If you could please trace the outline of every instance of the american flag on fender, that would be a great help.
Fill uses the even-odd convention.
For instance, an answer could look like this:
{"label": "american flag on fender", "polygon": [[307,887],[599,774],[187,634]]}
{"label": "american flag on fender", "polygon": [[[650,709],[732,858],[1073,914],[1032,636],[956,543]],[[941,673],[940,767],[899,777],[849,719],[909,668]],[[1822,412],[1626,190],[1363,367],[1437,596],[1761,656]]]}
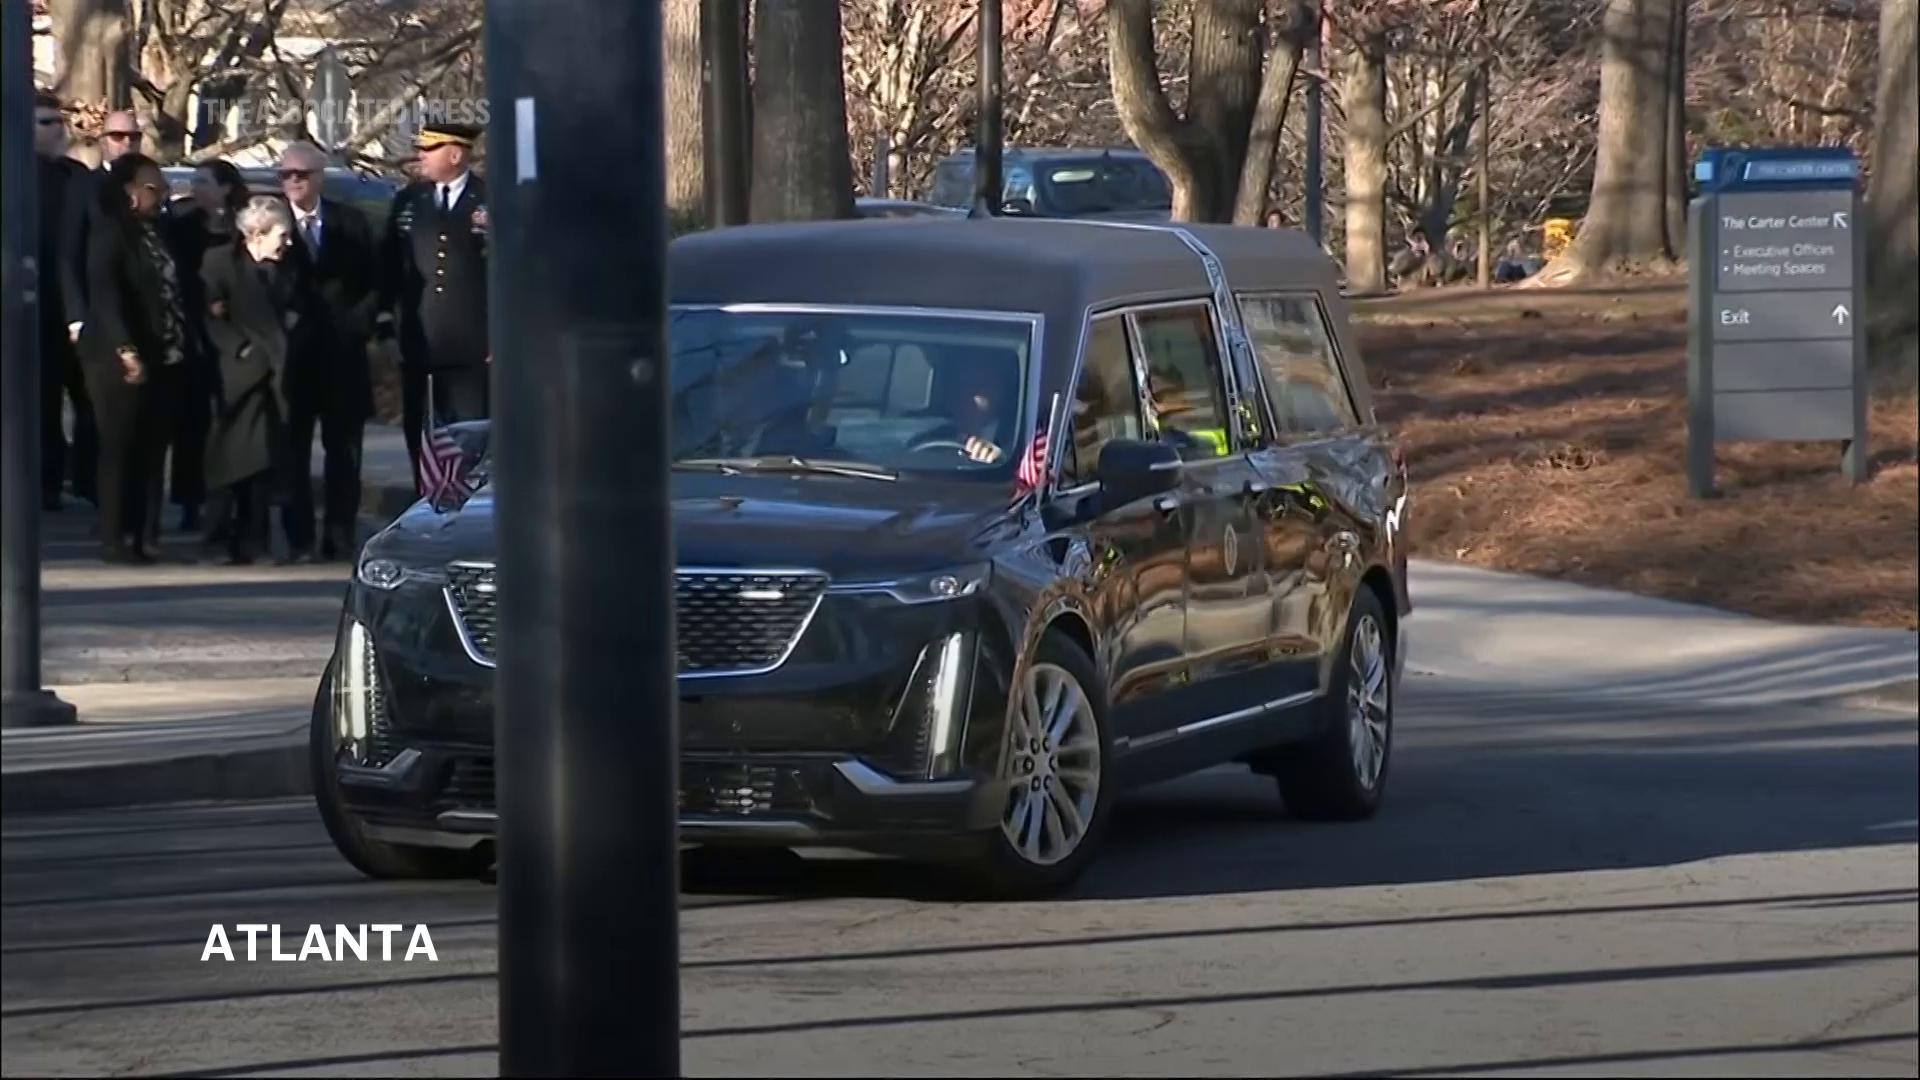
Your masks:
{"label": "american flag on fender", "polygon": [[430,430],[423,442],[418,464],[417,483],[420,495],[430,502],[438,504],[463,492],[466,485],[467,461],[451,431],[443,427]]}

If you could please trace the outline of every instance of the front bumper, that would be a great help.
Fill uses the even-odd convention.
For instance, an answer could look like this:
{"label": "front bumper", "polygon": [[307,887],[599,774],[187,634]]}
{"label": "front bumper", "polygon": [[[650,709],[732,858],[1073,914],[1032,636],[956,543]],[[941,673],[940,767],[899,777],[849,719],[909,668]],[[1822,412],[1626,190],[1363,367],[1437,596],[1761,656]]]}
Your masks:
{"label": "front bumper", "polygon": [[[978,832],[997,825],[1005,796],[1001,786],[969,775],[933,781],[900,781],[855,758],[820,755],[686,756],[681,760],[679,828],[683,842],[842,846],[897,850],[930,838]],[[382,766],[336,765],[343,802],[369,835],[387,842],[419,846],[469,848],[494,838],[498,826],[491,756],[483,747],[408,747]]]}

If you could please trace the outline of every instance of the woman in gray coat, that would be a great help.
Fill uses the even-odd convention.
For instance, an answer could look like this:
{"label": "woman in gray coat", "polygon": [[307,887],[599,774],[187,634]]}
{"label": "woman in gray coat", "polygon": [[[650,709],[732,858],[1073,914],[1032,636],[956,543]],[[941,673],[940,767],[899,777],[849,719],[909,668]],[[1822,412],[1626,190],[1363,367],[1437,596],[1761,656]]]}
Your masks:
{"label": "woman in gray coat", "polygon": [[287,476],[287,372],[299,366],[315,332],[314,293],[302,250],[294,244],[292,216],[283,201],[263,196],[251,198],[235,217],[235,242],[207,253],[201,269],[207,303],[207,335],[219,353],[217,393],[207,455],[210,530],[227,525],[229,562],[244,565],[269,549],[269,506],[286,503],[290,485],[306,478]]}

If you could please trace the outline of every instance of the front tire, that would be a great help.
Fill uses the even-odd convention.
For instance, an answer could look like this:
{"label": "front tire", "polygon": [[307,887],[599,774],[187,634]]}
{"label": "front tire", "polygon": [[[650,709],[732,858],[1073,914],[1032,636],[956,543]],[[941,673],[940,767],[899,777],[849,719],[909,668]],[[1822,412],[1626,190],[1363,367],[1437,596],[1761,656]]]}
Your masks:
{"label": "front tire", "polygon": [[1000,826],[982,839],[984,849],[972,868],[980,885],[993,897],[1010,899],[1047,897],[1067,888],[1085,870],[1102,842],[1118,791],[1117,778],[1110,773],[1113,753],[1106,693],[1091,658],[1067,636],[1053,629],[1044,634],[1010,705],[1004,766],[1009,784]]}
{"label": "front tire", "polygon": [[335,739],[332,712],[334,665],[330,664],[321,682],[311,717],[309,756],[315,802],[327,832],[339,853],[362,874],[380,880],[479,878],[492,862],[484,844],[465,850],[392,844],[369,837],[344,804],[334,766],[338,749]]}
{"label": "front tire", "polygon": [[1276,771],[1283,801],[1294,815],[1306,820],[1345,821],[1368,819],[1378,811],[1385,794],[1392,739],[1394,695],[1392,641],[1385,612],[1378,597],[1364,585],[1358,590],[1347,623],[1347,631],[1321,704],[1325,711],[1318,734],[1311,742],[1283,754]]}

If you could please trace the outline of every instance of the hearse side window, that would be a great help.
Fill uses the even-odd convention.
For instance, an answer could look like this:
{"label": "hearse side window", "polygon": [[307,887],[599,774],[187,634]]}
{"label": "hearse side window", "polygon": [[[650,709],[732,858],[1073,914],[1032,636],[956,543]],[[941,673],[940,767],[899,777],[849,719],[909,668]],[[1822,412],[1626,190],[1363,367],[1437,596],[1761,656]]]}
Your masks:
{"label": "hearse side window", "polygon": [[1334,433],[1359,426],[1358,415],[1340,369],[1324,315],[1317,301],[1312,296],[1252,296],[1239,299],[1247,329],[1260,363],[1270,399],[1284,433],[1297,435]]}
{"label": "hearse side window", "polygon": [[1125,322],[1119,315],[1094,319],[1090,326],[1072,412],[1073,438],[1062,461],[1061,486],[1069,488],[1094,482],[1100,452],[1110,440],[1143,438]]}
{"label": "hearse side window", "polygon": [[1146,374],[1151,418],[1161,439],[1175,446],[1184,460],[1207,459],[1226,456],[1231,451],[1223,375],[1212,322],[1206,304],[1144,310],[1133,316]]}

